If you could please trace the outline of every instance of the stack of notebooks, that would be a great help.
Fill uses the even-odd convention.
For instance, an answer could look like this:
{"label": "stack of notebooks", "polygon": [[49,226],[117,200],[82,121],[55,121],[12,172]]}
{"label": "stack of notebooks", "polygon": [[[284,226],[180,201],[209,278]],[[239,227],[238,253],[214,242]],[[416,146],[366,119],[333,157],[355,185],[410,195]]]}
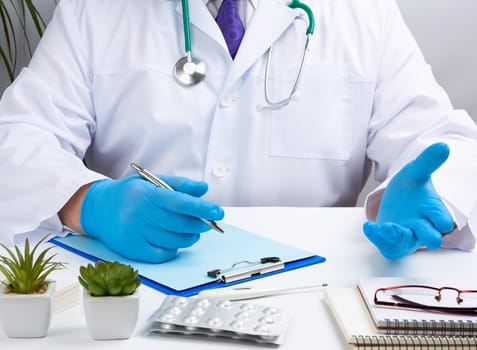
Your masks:
{"label": "stack of notebooks", "polygon": [[346,341],[351,349],[420,349],[477,349],[477,316],[452,314],[440,312],[379,306],[374,304],[374,293],[377,288],[409,284],[430,285],[439,287],[451,285],[460,289],[477,289],[477,281],[471,280],[457,280],[450,282],[435,280],[392,278],[369,278],[360,280],[357,288],[338,288],[328,287],[325,291],[325,300],[335,319]]}

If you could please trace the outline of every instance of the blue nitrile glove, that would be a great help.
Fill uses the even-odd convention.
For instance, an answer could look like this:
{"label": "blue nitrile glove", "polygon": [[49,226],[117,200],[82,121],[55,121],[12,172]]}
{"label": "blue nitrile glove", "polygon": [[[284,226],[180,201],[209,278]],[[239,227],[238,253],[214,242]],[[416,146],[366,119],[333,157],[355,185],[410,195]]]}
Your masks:
{"label": "blue nitrile glove", "polygon": [[159,176],[177,191],[172,191],[158,187],[135,174],[119,180],[101,180],[93,183],[86,193],[81,207],[80,222],[83,229],[86,234],[100,239],[113,250],[119,254],[130,259],[153,263],[160,263],[175,257],[178,249],[190,246],[199,240],[201,232],[207,231],[211,228],[196,218],[219,220],[223,218],[224,213],[222,208],[215,204],[199,198],[207,192],[209,186],[204,182],[198,182],[180,177]]}
{"label": "blue nitrile glove", "polygon": [[444,143],[436,143],[424,150],[417,158],[406,165],[392,178],[384,192],[378,213],[376,223],[366,222],[363,227],[364,233],[386,258],[393,259],[398,259],[412,253],[422,246],[432,249],[440,248],[442,241],[442,234],[451,231],[455,226],[451,215],[435,190],[431,180],[432,173],[440,167],[447,159],[449,155],[449,147]]}

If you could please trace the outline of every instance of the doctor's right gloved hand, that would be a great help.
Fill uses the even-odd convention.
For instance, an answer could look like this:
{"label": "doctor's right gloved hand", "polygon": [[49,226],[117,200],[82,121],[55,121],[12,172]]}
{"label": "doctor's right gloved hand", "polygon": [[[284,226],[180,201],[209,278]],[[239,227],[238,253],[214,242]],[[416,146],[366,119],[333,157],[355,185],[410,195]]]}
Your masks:
{"label": "doctor's right gloved hand", "polygon": [[127,258],[152,263],[160,263],[171,259],[175,257],[179,248],[189,247],[198,241],[202,232],[207,231],[211,228],[196,218],[219,220],[223,218],[224,212],[220,206],[199,198],[208,191],[208,185],[204,182],[198,182],[181,177],[158,176],[173,187],[175,191],[160,188],[136,175],[117,180],[101,180],[92,184],[85,194],[81,207],[80,220],[83,231],[88,235],[100,239],[109,247],[117,253]]}

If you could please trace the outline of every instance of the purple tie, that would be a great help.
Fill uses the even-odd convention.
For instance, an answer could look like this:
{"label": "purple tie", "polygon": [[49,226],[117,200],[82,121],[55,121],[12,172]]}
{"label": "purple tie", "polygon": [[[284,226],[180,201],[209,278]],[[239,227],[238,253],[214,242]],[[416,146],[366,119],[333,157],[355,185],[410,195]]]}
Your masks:
{"label": "purple tie", "polygon": [[218,25],[222,32],[227,45],[231,56],[234,58],[237,52],[244,34],[244,26],[238,14],[237,7],[237,0],[224,0],[222,4],[219,9],[216,19]]}

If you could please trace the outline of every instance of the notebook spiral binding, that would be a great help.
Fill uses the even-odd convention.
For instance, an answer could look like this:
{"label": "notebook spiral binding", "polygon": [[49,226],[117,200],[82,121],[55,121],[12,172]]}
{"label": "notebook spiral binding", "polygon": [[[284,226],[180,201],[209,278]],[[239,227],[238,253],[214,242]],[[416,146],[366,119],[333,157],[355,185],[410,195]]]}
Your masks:
{"label": "notebook spiral binding", "polygon": [[473,337],[460,337],[438,336],[410,336],[406,335],[384,336],[368,336],[354,335],[354,348],[357,349],[382,350],[380,349],[388,350],[421,349],[476,349],[477,345],[477,338]]}
{"label": "notebook spiral binding", "polygon": [[428,320],[424,321],[416,320],[408,320],[386,319],[385,331],[384,334],[389,335],[420,335],[443,336],[477,336],[477,324],[475,321],[467,320],[468,321],[460,320]]}

